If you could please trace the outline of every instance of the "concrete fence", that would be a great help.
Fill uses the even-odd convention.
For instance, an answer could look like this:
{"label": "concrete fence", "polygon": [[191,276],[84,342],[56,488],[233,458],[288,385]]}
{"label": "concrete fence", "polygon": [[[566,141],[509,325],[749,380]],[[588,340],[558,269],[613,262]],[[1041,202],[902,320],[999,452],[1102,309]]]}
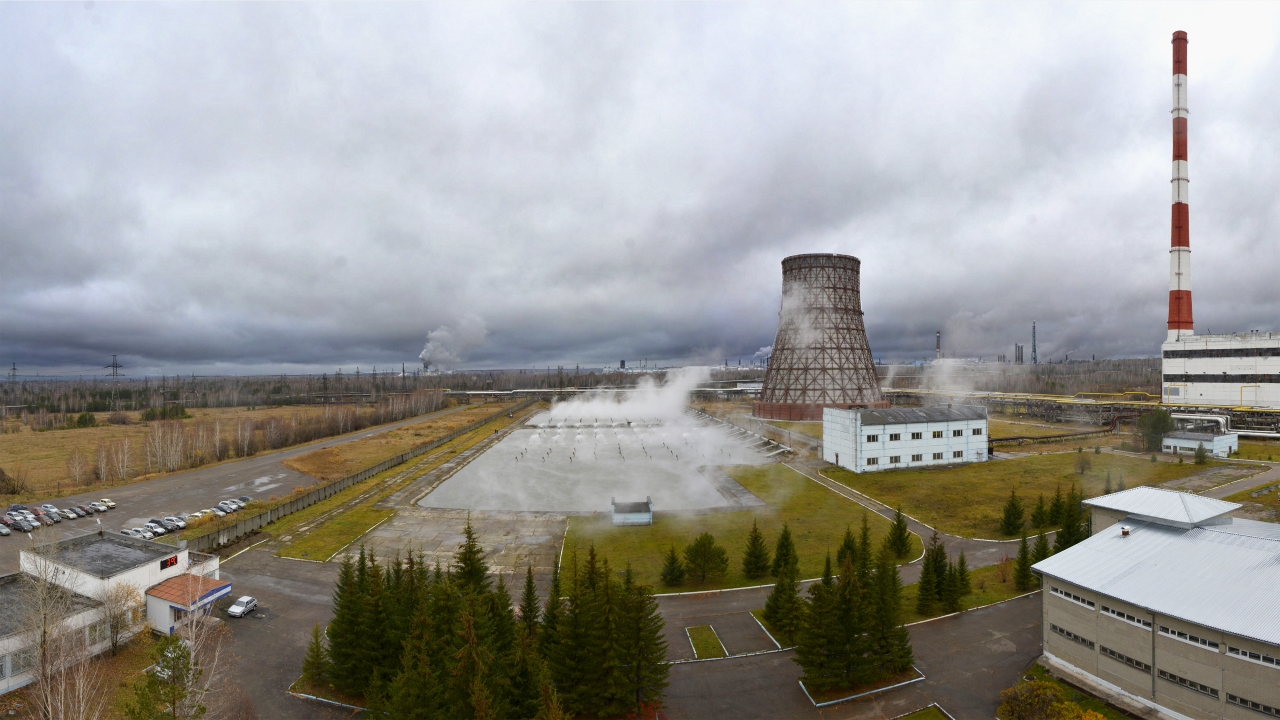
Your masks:
{"label": "concrete fence", "polygon": [[440,438],[424,443],[396,456],[356,473],[317,487],[298,497],[275,507],[244,518],[233,525],[222,528],[188,539],[188,548],[195,551],[204,552],[232,543],[279,519],[315,504],[387,470],[433,450],[466,434],[506,414],[514,414],[536,403],[540,398],[534,397],[526,400],[511,408],[505,409],[460,428]]}

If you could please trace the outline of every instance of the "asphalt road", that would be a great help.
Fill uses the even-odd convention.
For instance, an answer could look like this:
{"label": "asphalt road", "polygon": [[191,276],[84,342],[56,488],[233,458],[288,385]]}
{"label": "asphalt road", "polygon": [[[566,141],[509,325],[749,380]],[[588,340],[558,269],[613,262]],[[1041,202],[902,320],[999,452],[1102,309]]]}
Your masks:
{"label": "asphalt road", "polygon": [[[150,518],[195,511],[210,507],[220,500],[242,496],[266,498],[287,493],[295,487],[306,487],[319,483],[318,479],[283,466],[284,460],[322,449],[332,447],[387,432],[393,429],[460,411],[467,405],[433,414],[423,415],[345,435],[216,465],[212,465],[113,488],[91,490],[78,494],[50,500],[40,499],[26,505],[33,507],[47,502],[59,507],[84,504],[105,497],[111,498],[119,506],[105,514],[64,521],[50,527],[42,527],[32,534],[41,541],[58,540],[96,532],[99,526],[94,519],[101,520],[103,527],[110,530],[137,527]],[[0,575],[19,570],[19,551],[29,543],[20,532],[0,538]]]}

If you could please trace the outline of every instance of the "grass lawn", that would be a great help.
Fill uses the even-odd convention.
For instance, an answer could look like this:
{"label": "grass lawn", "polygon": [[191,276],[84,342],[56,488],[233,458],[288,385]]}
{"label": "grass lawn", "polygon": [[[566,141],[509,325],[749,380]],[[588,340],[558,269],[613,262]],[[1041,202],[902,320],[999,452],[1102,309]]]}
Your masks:
{"label": "grass lawn", "polygon": [[857,686],[845,688],[837,688],[821,691],[816,691],[807,687],[805,689],[815,703],[820,703],[844,700],[854,696],[869,693],[923,677],[916,669],[912,668],[903,672],[883,677],[876,681]]}
{"label": "grass lawn", "polygon": [[771,421],[765,421],[783,430],[787,430],[819,439],[823,439],[823,424],[818,422],[783,421],[769,420]]}
{"label": "grass lawn", "polygon": [[[1025,593],[1015,589],[1012,576],[1013,572],[1012,562],[1004,571],[1004,578],[1002,582],[1000,565],[995,565],[969,571],[973,592],[961,599],[961,609],[966,610],[1006,600]],[[946,614],[940,610],[928,616],[921,616],[915,612],[918,585],[912,584],[903,588],[903,623],[911,623]]]}
{"label": "grass lawn", "polygon": [[1240,442],[1239,452],[1235,457],[1242,459],[1270,461],[1280,461],[1280,443],[1245,441]]}
{"label": "grass lawn", "polygon": [[321,480],[335,480],[360,471],[417,446],[448,434],[466,425],[498,412],[514,403],[483,403],[444,416],[430,419],[373,436],[285,460],[284,465]]}
{"label": "grass lawn", "polygon": [[324,501],[264,527],[263,531],[282,538],[309,520],[350,501],[372,487],[385,483],[383,488],[358,505],[330,519],[304,535],[293,540],[278,552],[278,556],[314,560],[326,560],[341,549],[393,514],[394,510],[374,507],[379,501],[477,444],[493,436],[495,431],[506,427],[520,419],[502,416],[436,449],[434,458],[410,475],[392,483],[387,482],[410,468],[418,459],[392,468],[360,484]]}
{"label": "grass lawn", "polygon": [[978,538],[1007,538],[997,531],[1002,509],[1011,491],[1016,489],[1029,514],[1041,493],[1049,502],[1057,486],[1065,493],[1074,485],[1080,485],[1086,497],[1102,495],[1108,474],[1114,490],[1122,480],[1127,488],[1160,483],[1205,471],[1219,464],[1211,461],[1203,465],[1158,462],[1110,453],[1097,454],[1084,452],[1093,467],[1082,476],[1075,471],[1075,464],[1081,453],[1066,452],[932,469],[888,471],[858,474],[839,468],[827,468],[822,472],[832,479],[893,507],[901,506],[903,512],[945,533]]}
{"label": "grass lawn", "polygon": [[930,706],[896,719],[897,720],[950,720],[937,706]]}
{"label": "grass lawn", "polygon": [[1123,714],[1099,700],[1055,679],[1044,667],[1036,664],[1026,671],[1025,675],[1032,676],[1035,680],[1049,682],[1059,687],[1067,700],[1079,706],[1082,710],[1091,711],[1098,713],[1108,720],[1127,720],[1130,716]]}
{"label": "grass lawn", "polygon": [[727,653],[722,643],[710,625],[685,628],[692,644],[696,659],[704,659],[726,657]]}
{"label": "grass lawn", "polygon": [[[742,553],[754,518],[757,522],[772,553],[784,521],[789,524],[800,561],[801,578],[820,577],[827,551],[834,556],[849,525],[858,533],[864,512],[868,518],[873,541],[878,544],[889,529],[890,522],[779,463],[765,466],[740,466],[725,468],[727,472],[766,503],[764,508],[700,515],[656,514],[652,526],[614,527],[608,514],[570,518],[564,557],[566,563],[576,548],[582,556],[591,544],[618,569],[630,564],[639,582],[653,586],[657,592],[670,592],[739,587],[772,583],[772,578],[746,579],[741,570]],[[673,543],[680,552],[702,532],[710,532],[729,555],[729,570],[724,577],[704,583],[688,582],[676,588],[664,587],[659,580],[664,554]],[[920,540],[912,536],[913,548],[909,559],[915,559],[921,552]]]}
{"label": "grass lawn", "polygon": [[1226,501],[1240,503],[1253,503],[1262,505],[1268,508],[1280,510],[1280,491],[1272,491],[1262,494],[1257,497],[1251,497],[1249,494],[1260,487],[1267,487],[1276,483],[1273,480],[1237,493],[1225,498]]}
{"label": "grass lawn", "polygon": [[151,663],[154,641],[150,632],[142,632],[125,644],[114,658],[104,654],[98,661],[104,663],[107,680],[104,690],[107,697],[104,716],[109,718],[124,717],[125,703],[133,697],[129,687]]}

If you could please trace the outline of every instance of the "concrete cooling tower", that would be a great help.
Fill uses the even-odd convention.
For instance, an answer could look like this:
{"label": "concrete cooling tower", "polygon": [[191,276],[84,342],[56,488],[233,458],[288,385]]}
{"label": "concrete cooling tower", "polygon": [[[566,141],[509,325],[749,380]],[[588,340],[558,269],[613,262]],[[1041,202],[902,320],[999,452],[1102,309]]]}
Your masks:
{"label": "concrete cooling tower", "polygon": [[821,421],[823,407],[889,407],[880,391],[865,330],[860,302],[860,261],[852,256],[829,254],[804,254],[783,259],[783,287],[779,326],[767,369],[760,400],[754,404],[754,414],[759,418],[788,420]]}

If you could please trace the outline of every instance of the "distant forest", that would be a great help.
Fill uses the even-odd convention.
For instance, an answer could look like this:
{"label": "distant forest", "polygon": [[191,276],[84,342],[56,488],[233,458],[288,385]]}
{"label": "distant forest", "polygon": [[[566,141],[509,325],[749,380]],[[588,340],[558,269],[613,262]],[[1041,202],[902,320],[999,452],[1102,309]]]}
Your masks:
{"label": "distant forest", "polygon": [[910,389],[919,388],[1072,395],[1079,393],[1114,393],[1139,390],[1159,396],[1161,385],[1161,360],[1157,358],[1132,359],[1084,361],[1035,365],[987,362],[983,363],[967,363],[963,361],[946,361],[925,365],[880,365],[876,368],[882,387]]}

